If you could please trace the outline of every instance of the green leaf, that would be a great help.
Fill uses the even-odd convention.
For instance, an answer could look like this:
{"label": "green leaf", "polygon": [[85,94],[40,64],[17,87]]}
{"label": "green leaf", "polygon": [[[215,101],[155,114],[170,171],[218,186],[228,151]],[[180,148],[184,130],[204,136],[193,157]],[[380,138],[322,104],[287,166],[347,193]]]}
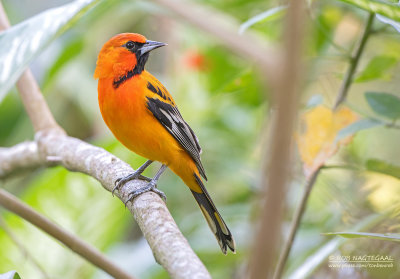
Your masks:
{"label": "green leaf", "polygon": [[386,124],[385,123],[377,120],[366,118],[368,119],[362,119],[347,126],[340,130],[337,135],[334,141],[338,141],[354,134],[355,134],[360,131],[378,126],[382,126]]}
{"label": "green leaf", "polygon": [[15,271],[11,271],[3,274],[0,274],[0,279],[21,279],[21,278],[17,272]]}
{"label": "green leaf", "polygon": [[400,234],[385,234],[375,233],[355,232],[335,232],[333,233],[324,233],[324,235],[330,235],[341,236],[345,238],[363,238],[376,239],[389,241],[396,242],[400,242]]}
{"label": "green leaf", "polygon": [[396,64],[397,60],[396,58],[389,56],[377,56],[372,59],[369,62],[365,68],[358,76],[355,80],[355,82],[363,82],[381,78],[384,78],[388,76],[384,73],[391,68]]}
{"label": "green leaf", "polygon": [[392,165],[380,160],[376,159],[371,159],[366,162],[366,168],[367,170],[384,174],[400,179],[400,166],[398,166]]}
{"label": "green leaf", "polygon": [[279,6],[272,8],[257,15],[249,19],[242,24],[239,28],[239,34],[243,34],[248,28],[255,24],[263,21],[267,21],[272,20],[279,17],[283,15],[288,6],[286,5],[282,5],[284,6]]}
{"label": "green leaf", "polygon": [[374,0],[341,0],[339,1],[345,2],[352,5],[373,13],[378,13],[386,17],[396,21],[400,21],[400,8],[397,4],[385,2]]}
{"label": "green leaf", "polygon": [[364,94],[368,103],[374,112],[380,115],[388,118],[394,120],[400,118],[400,98],[391,94],[387,93],[368,92]]}
{"label": "green leaf", "polygon": [[44,48],[50,44],[54,39],[67,29],[89,9],[96,4],[100,0],[76,0],[69,4],[48,10],[18,24],[5,31],[0,34],[0,101],[14,84],[30,62],[42,52]]}

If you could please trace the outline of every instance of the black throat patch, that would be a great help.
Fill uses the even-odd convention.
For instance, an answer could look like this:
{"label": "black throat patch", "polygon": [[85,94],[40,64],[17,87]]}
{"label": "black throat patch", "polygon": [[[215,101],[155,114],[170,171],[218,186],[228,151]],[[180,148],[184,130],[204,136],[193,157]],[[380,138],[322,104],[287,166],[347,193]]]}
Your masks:
{"label": "black throat patch", "polygon": [[146,53],[142,55],[140,55],[140,50],[138,50],[133,53],[135,54],[137,58],[137,63],[133,70],[128,71],[125,75],[121,76],[113,81],[113,85],[114,89],[118,88],[120,85],[134,76],[140,74],[144,69],[144,68],[149,56],[149,53]]}

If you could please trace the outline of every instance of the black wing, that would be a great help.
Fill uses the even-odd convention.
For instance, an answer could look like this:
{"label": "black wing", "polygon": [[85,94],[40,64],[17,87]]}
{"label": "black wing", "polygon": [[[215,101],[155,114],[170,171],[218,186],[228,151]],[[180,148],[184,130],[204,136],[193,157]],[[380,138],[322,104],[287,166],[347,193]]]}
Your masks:
{"label": "black wing", "polygon": [[201,162],[200,155],[202,150],[199,144],[198,139],[189,125],[185,122],[178,109],[170,104],[164,102],[157,98],[153,98],[147,97],[147,108],[151,111],[154,116],[167,130],[181,145],[188,153],[192,157],[195,162],[201,176],[206,180],[207,180],[204,168]]}

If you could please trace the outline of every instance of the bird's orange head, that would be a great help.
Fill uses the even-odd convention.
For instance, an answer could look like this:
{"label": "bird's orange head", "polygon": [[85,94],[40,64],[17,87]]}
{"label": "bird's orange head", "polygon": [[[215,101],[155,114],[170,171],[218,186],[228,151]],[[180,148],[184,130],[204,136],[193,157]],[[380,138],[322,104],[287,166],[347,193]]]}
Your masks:
{"label": "bird's orange head", "polygon": [[122,33],[113,37],[104,44],[99,54],[95,71],[94,78],[106,78],[113,77],[115,81],[127,75],[133,76],[142,72],[149,56],[149,52],[152,50],[167,45],[164,43],[148,40],[142,35],[134,33]]}

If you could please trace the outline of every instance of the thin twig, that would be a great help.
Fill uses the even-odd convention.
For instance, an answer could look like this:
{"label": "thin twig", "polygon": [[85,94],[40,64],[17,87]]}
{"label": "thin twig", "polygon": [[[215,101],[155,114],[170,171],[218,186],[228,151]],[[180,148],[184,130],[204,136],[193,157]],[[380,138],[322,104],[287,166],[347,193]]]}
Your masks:
{"label": "thin twig", "polygon": [[307,202],[312,189],[320,172],[320,167],[312,174],[305,187],[303,195],[299,204],[294,214],[293,220],[291,226],[288,238],[285,243],[284,247],[280,255],[276,269],[273,278],[276,279],[281,279],[283,271],[287,260],[294,242],[295,237],[301,220],[306,207]]}
{"label": "thin twig", "polygon": [[301,82],[301,77],[304,72],[302,62],[303,39],[305,23],[304,1],[291,1],[286,19],[286,23],[284,36],[283,55],[280,65],[276,70],[277,80],[273,87],[274,93],[274,103],[276,112],[272,120],[271,137],[268,147],[265,151],[268,162],[263,169],[262,186],[265,192],[262,209],[260,216],[260,222],[255,239],[253,250],[249,265],[250,279],[260,279],[269,278],[273,270],[273,265],[276,259],[277,245],[279,242],[282,219],[286,197],[287,184],[291,175],[291,162],[292,142],[298,103],[298,97],[302,87]]}
{"label": "thin twig", "polygon": [[116,278],[125,279],[135,279],[110,261],[95,248],[72,234],[66,231],[48,219],[20,201],[14,196],[2,189],[0,189],[0,205],[12,212],[16,214],[55,238],[71,249],[73,251],[82,256],[82,257],[112,276]]}
{"label": "thin twig", "polygon": [[[295,212],[290,230],[288,239],[285,243],[283,250],[279,258],[278,264],[275,270],[273,278],[277,279],[281,278],[284,268],[292,247],[294,240],[306,206],[310,193],[315,182],[322,167],[313,173],[308,182],[304,191],[302,198],[298,207]],[[353,77],[361,55],[363,51],[366,44],[368,38],[370,34],[373,21],[375,15],[372,13],[370,13],[362,36],[357,45],[351,59],[349,68],[342,83],[341,87],[339,91],[337,100],[335,104],[334,109],[336,109],[345,99],[347,95],[350,86],[353,80]]]}
{"label": "thin twig", "polygon": [[4,219],[3,219],[0,214],[0,226],[9,237],[15,244],[21,252],[25,258],[26,257],[29,261],[31,261],[33,265],[34,266],[38,269],[41,274],[42,278],[50,279],[50,277],[45,271],[37,260],[30,253],[20,241],[16,235],[13,232],[7,225]]}
{"label": "thin twig", "polygon": [[350,59],[350,64],[340,88],[333,110],[336,110],[345,100],[347,96],[349,88],[351,84],[362,53],[363,53],[366,43],[371,33],[372,27],[373,22],[375,15],[374,13],[369,13],[367,21],[365,25],[364,30],[360,39],[358,42]]}

